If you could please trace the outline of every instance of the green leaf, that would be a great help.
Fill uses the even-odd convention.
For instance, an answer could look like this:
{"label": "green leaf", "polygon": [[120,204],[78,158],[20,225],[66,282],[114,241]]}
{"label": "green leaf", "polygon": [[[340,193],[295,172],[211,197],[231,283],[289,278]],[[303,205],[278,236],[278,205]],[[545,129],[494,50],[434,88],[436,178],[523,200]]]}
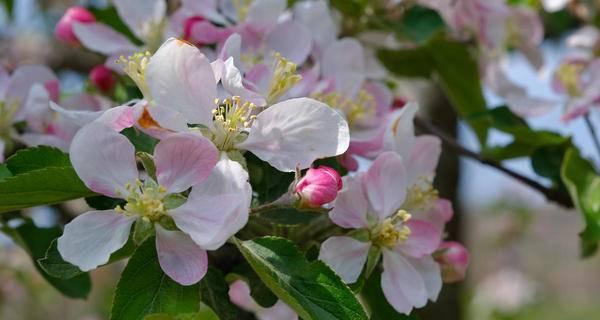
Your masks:
{"label": "green leaf", "polygon": [[236,280],[240,279],[248,284],[251,289],[250,293],[252,297],[257,303],[263,307],[267,308],[272,306],[276,303],[278,299],[272,292],[263,282],[252,268],[247,263],[243,263],[238,265],[233,269],[233,273],[229,273],[226,277],[226,280],[230,283]]}
{"label": "green leaf", "polygon": [[156,177],[156,169],[153,157],[152,155],[146,152],[136,152],[136,156],[140,159],[143,166],[146,172],[152,179],[157,180]]}
{"label": "green leaf", "polygon": [[37,260],[38,264],[45,272],[54,277],[62,279],[70,279],[84,273],[77,267],[68,262],[64,261],[58,250],[57,245],[57,241],[55,238],[51,243],[45,254],[42,258]]}
{"label": "green leaf", "polygon": [[385,297],[381,288],[381,272],[374,272],[367,281],[363,291],[362,296],[367,304],[371,312],[371,320],[418,320],[418,318],[414,315],[407,316],[399,313],[390,305]]}
{"label": "green leaf", "polygon": [[401,20],[399,26],[395,31],[404,35],[418,44],[422,44],[428,40],[434,35],[445,28],[445,23],[437,11],[427,8],[419,6],[414,6],[407,11]]}
{"label": "green leaf", "polygon": [[219,317],[222,320],[235,320],[238,316],[238,309],[230,302],[228,293],[229,287],[228,283],[225,280],[221,271],[213,267],[209,267],[207,273],[199,284],[201,301],[211,308]]}
{"label": "green leaf", "polygon": [[97,196],[89,197],[85,198],[86,203],[91,207],[98,210],[110,210],[115,208],[118,206],[125,204],[125,200],[121,199],[113,198],[101,195]]}
{"label": "green leaf", "polygon": [[587,249],[583,252],[586,257],[593,254],[600,238],[600,176],[595,169],[592,163],[580,155],[578,149],[572,148],[566,152],[561,171],[561,177],[569,192],[573,201],[583,217],[586,225],[584,230],[580,235],[584,243],[583,247]]}
{"label": "green leaf", "polygon": [[9,169],[8,169],[6,165],[0,165],[0,182],[4,180],[4,179],[12,176],[12,174]]}
{"label": "green leaf", "polygon": [[134,146],[136,151],[140,152],[144,152],[149,154],[153,154],[154,148],[158,142],[158,140],[140,131],[135,128],[127,128],[120,132],[127,137],[131,142]]}
{"label": "green leaf", "polygon": [[70,279],[60,279],[52,276],[48,273],[37,263],[38,259],[44,258],[47,250],[50,247],[53,240],[60,236],[62,232],[59,228],[38,228],[31,220],[27,220],[22,224],[15,228],[10,228],[6,227],[2,230],[8,235],[20,246],[29,253],[36,268],[45,279],[54,287],[66,296],[73,298],[86,298],[91,289],[91,281],[88,273],[83,273],[75,276]]}
{"label": "green leaf", "polygon": [[426,78],[430,77],[433,71],[433,67],[431,58],[426,47],[418,47],[418,48],[399,50],[380,50],[378,53],[378,58],[388,70],[398,76],[405,77],[409,77]]}
{"label": "green leaf", "polygon": [[154,223],[148,220],[144,219],[137,219],[134,225],[133,232],[133,242],[138,246],[142,244],[147,239],[155,233],[154,227]]}
{"label": "green leaf", "polygon": [[110,6],[111,7],[101,8],[92,7],[88,9],[94,14],[97,21],[108,25],[114,30],[124,35],[131,41],[138,46],[143,45],[143,42],[138,39],[129,29],[125,23],[122,20],[114,7]]}
{"label": "green leaf", "polygon": [[306,320],[315,319],[323,320],[330,319],[368,319],[352,292],[333,271],[320,261],[309,263],[293,244],[287,240],[275,237],[265,237],[246,241],[236,241],[236,245],[249,263],[266,285],[273,293],[296,311],[300,317]]}
{"label": "green leaf", "polygon": [[116,289],[111,312],[110,320],[129,320],[144,319],[145,315],[156,313],[164,313],[170,315],[176,315],[184,313],[193,313],[198,311],[199,292],[198,285],[183,286],[170,279],[162,270],[159,264],[155,244],[155,238],[151,237],[139,247],[129,261],[122,274]]}
{"label": "green leaf", "polygon": [[250,153],[246,153],[245,155],[252,188],[258,195],[258,199],[259,203],[265,203],[273,201],[277,199],[288,190],[288,188],[294,178],[294,174],[279,171]]}
{"label": "green leaf", "polygon": [[275,209],[263,212],[258,216],[265,219],[274,224],[281,225],[290,225],[288,226],[304,224],[308,223],[324,213],[308,210],[301,210],[294,208],[281,208],[279,209]]}
{"label": "green leaf", "polygon": [[35,170],[10,177],[0,181],[0,212],[5,212],[42,205],[55,204],[70,200],[94,195],[94,193],[87,188],[79,178],[72,167],[51,167],[43,169]]}
{"label": "green leaf", "polygon": [[13,175],[17,175],[28,172],[45,168],[56,167],[62,168],[67,167],[71,167],[71,163],[68,155],[57,148],[45,146],[39,146],[39,147],[24,149],[18,151],[13,155],[7,159],[6,163],[7,167],[12,173]]}
{"label": "green leaf", "polygon": [[144,316],[144,320],[219,320],[219,317],[207,306],[200,302],[200,310],[196,313],[190,313],[180,314],[175,316],[162,313],[158,314],[152,314],[145,317]]}
{"label": "green leaf", "polygon": [[347,16],[354,17],[359,17],[364,14],[364,11],[370,0],[331,0],[330,2],[332,7],[336,8],[338,10],[342,13]]}

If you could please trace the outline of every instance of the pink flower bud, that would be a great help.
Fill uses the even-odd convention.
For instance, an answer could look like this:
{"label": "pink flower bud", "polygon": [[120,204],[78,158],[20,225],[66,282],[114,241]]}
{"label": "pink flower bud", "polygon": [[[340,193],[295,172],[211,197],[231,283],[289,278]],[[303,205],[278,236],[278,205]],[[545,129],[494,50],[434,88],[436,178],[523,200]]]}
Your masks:
{"label": "pink flower bud", "polygon": [[68,9],[58,22],[55,27],[55,35],[57,39],[71,45],[75,46],[80,44],[80,43],[73,31],[73,23],[75,22],[88,23],[96,21],[95,17],[91,12],[84,8],[79,6],[73,6]]}
{"label": "pink flower bud", "polygon": [[114,89],[117,79],[113,71],[104,65],[98,65],[91,70],[89,74],[89,79],[92,84],[99,89],[102,93],[106,94],[110,93]]}
{"label": "pink flower bud", "polygon": [[190,39],[194,25],[205,20],[203,17],[199,16],[193,16],[188,18],[187,18],[184,23],[184,32],[183,39],[187,41],[187,40],[191,40]]}
{"label": "pink flower bud", "polygon": [[296,191],[300,196],[303,204],[309,207],[319,207],[327,203],[334,201],[337,196],[338,191],[342,188],[342,180],[339,174],[332,168],[325,166],[320,166],[317,168],[310,168],[302,179],[298,183],[296,187]]}
{"label": "pink flower bud", "polygon": [[457,242],[452,241],[442,242],[437,252],[434,255],[434,259],[439,263],[442,269],[442,275],[444,282],[449,283],[461,281],[465,278],[466,270],[469,263],[469,253],[463,245]]}

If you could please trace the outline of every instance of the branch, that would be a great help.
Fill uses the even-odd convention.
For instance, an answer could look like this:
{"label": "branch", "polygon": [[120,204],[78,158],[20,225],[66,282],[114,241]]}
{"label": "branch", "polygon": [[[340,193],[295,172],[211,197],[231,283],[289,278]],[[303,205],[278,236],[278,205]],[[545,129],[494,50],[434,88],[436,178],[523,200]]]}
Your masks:
{"label": "branch", "polygon": [[465,148],[461,145],[452,137],[441,130],[428,121],[417,116],[415,119],[415,124],[422,129],[440,138],[444,144],[459,155],[474,159],[480,163],[494,168],[519,181],[524,184],[541,193],[548,199],[567,208],[573,208],[573,203],[569,195],[558,190],[549,188],[530,178],[504,167],[497,161],[486,158],[480,154]]}

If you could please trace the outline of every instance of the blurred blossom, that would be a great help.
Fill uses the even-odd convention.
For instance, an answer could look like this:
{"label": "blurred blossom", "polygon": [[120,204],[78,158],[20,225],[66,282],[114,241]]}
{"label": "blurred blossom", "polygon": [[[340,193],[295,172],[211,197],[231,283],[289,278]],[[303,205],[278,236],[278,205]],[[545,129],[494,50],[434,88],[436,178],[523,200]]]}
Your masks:
{"label": "blurred blossom", "polygon": [[512,314],[535,302],[537,290],[537,286],[536,282],[520,271],[513,269],[503,269],[495,274],[489,276],[480,283],[475,290],[475,296],[473,303],[478,305],[486,309],[490,312],[497,311],[506,314]]}
{"label": "blurred blossom", "polygon": [[469,253],[463,245],[457,242],[451,241],[446,241],[441,244],[436,254],[434,254],[434,258],[440,265],[442,269],[442,277],[444,282],[449,283],[461,281],[465,278],[467,267],[469,263]]}
{"label": "blurred blossom", "polygon": [[113,90],[117,82],[117,78],[113,71],[107,67],[103,65],[98,65],[91,70],[89,74],[89,78],[90,82],[104,94],[110,94]]}
{"label": "blurred blossom", "polygon": [[61,18],[56,25],[55,30],[55,34],[56,38],[64,42],[74,46],[80,44],[78,39],[73,30],[74,23],[91,23],[96,21],[95,16],[91,12],[84,8],[79,6],[74,6],[67,9],[65,13]]}

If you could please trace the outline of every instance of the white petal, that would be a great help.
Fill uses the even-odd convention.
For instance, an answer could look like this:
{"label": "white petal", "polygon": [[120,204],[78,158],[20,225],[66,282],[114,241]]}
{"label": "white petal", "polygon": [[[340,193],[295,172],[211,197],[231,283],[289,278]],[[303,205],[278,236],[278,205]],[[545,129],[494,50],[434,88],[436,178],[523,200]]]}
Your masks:
{"label": "white petal", "polygon": [[371,246],[371,242],[362,242],[352,238],[343,236],[331,237],[322,243],[318,259],[324,262],[334,270],[342,279],[346,283],[355,283],[362,271],[363,267],[366,262],[369,250]]}
{"label": "white petal", "polygon": [[178,39],[170,38],[164,43],[152,57],[146,69],[146,80],[154,100],[158,106],[171,108],[180,112],[187,118],[189,123],[209,125],[212,121],[211,111],[215,108],[214,100],[217,96],[216,85],[212,68],[207,58],[195,47]]}
{"label": "white petal", "polygon": [[312,40],[311,35],[308,29],[299,23],[290,20],[277,25],[275,29],[268,34],[265,40],[266,45],[269,49],[280,53],[285,58],[299,65],[303,64],[307,58],[311,50]]}
{"label": "white petal", "polygon": [[400,208],[405,199],[407,186],[406,175],[406,170],[403,164],[401,157],[392,152],[385,152],[378,156],[369,169],[366,174],[362,176],[363,187],[373,209],[378,216],[381,221],[391,215]]}
{"label": "white petal", "polygon": [[424,281],[420,274],[411,263],[398,253],[388,250],[383,250],[383,272],[381,278],[381,286],[384,294],[389,303],[393,306],[395,310],[401,313],[409,314],[413,307],[421,308],[427,303],[428,296]]}
{"label": "white petal", "polygon": [[323,55],[322,64],[323,77],[331,78],[335,80],[336,90],[345,96],[352,97],[357,93],[366,77],[365,74],[365,58],[364,51],[361,44],[357,40],[350,38],[345,38],[335,42],[328,46]]}
{"label": "white petal", "polygon": [[131,227],[136,218],[119,214],[113,210],[107,210],[103,211],[90,211],[77,217],[72,221],[66,225],[62,236],[58,238],[57,243],[59,251],[64,260],[77,266],[83,271],[88,271],[93,269],[108,262],[111,254],[121,248],[128,240]]}
{"label": "white petal", "polygon": [[182,192],[194,185],[201,182],[210,175],[218,159],[218,151],[212,142],[198,133],[178,133],[167,136],[156,145],[154,152],[154,159],[156,166],[156,171],[157,179],[160,185],[166,187],[169,193],[177,193]]}
{"label": "white petal", "polygon": [[251,102],[258,106],[262,106],[266,105],[266,100],[262,95],[258,93],[248,89],[244,86],[243,79],[242,75],[240,71],[234,64],[234,58],[230,56],[224,63],[223,73],[221,81],[225,90],[233,96],[240,96],[243,100]]}
{"label": "white petal", "polygon": [[73,31],[82,44],[87,48],[93,51],[107,55],[118,54],[123,54],[129,52],[133,52],[139,49],[127,39],[124,35],[119,33],[106,25],[99,23],[81,23],[73,22]]}
{"label": "white petal", "polygon": [[156,247],[160,266],[165,273],[172,279],[184,286],[195,284],[203,278],[207,271],[208,265],[207,252],[196,245],[189,236],[180,231],[173,231],[167,230],[155,223],[156,233]]}
{"label": "white petal", "polygon": [[308,168],[317,159],[340,155],[346,151],[349,145],[349,133],[348,124],[339,113],[325,104],[309,98],[299,98],[288,100],[278,103],[259,113],[253,124],[247,140],[238,145],[239,148],[248,150],[281,171],[292,172],[298,165],[301,169]]}
{"label": "white petal", "polygon": [[269,29],[275,25],[279,17],[284,11],[287,5],[287,0],[254,0],[249,6],[245,21],[246,22],[260,28]]}
{"label": "white petal", "polygon": [[406,258],[415,268],[420,274],[424,282],[428,296],[429,300],[436,301],[442,288],[443,281],[442,283],[441,269],[439,264],[430,256],[428,256],[418,259],[407,257]]}
{"label": "white petal", "polygon": [[75,170],[87,187],[96,192],[112,197],[122,197],[126,194],[124,188],[125,184],[134,182],[138,177],[138,172],[135,157],[135,148],[126,137],[116,132],[110,128],[99,123],[91,123],[79,130],[73,139],[70,149],[70,158]]}
{"label": "white petal", "polygon": [[119,15],[129,28],[139,39],[144,40],[147,38],[149,32],[151,32],[151,28],[156,28],[157,24],[161,22],[166,13],[166,0],[114,0],[112,1],[116,8]]}
{"label": "white petal", "polygon": [[39,65],[24,65],[17,68],[12,74],[6,86],[5,97],[5,102],[11,102],[15,101],[20,104],[23,104],[29,94],[31,87],[36,83],[44,85],[53,82],[58,82],[58,79],[51,69],[45,66]]}
{"label": "white petal", "polygon": [[171,211],[170,214],[178,227],[189,235],[201,247],[208,250],[214,250],[220,247],[247,223],[252,191],[248,181],[248,174],[238,163],[228,159],[221,159],[217,164],[211,175],[203,182],[193,187],[187,202],[183,205]]}
{"label": "white petal", "polygon": [[369,204],[362,187],[361,178],[354,176],[345,176],[343,179],[343,189],[339,192],[334,204],[334,208],[329,213],[330,219],[336,224],[344,228],[351,228],[356,229],[368,227],[367,214],[369,208]]}
{"label": "white petal", "polygon": [[397,153],[405,159],[408,159],[412,149],[415,140],[414,127],[414,119],[419,107],[415,102],[410,102],[401,109],[393,112],[389,117],[387,127],[384,136],[384,150],[389,151],[393,151]]}
{"label": "white petal", "polygon": [[335,41],[337,37],[338,29],[336,22],[332,18],[328,5],[325,1],[300,1],[302,2],[297,2],[294,8],[294,18],[308,28],[314,40],[318,50],[324,50],[327,46]]}

